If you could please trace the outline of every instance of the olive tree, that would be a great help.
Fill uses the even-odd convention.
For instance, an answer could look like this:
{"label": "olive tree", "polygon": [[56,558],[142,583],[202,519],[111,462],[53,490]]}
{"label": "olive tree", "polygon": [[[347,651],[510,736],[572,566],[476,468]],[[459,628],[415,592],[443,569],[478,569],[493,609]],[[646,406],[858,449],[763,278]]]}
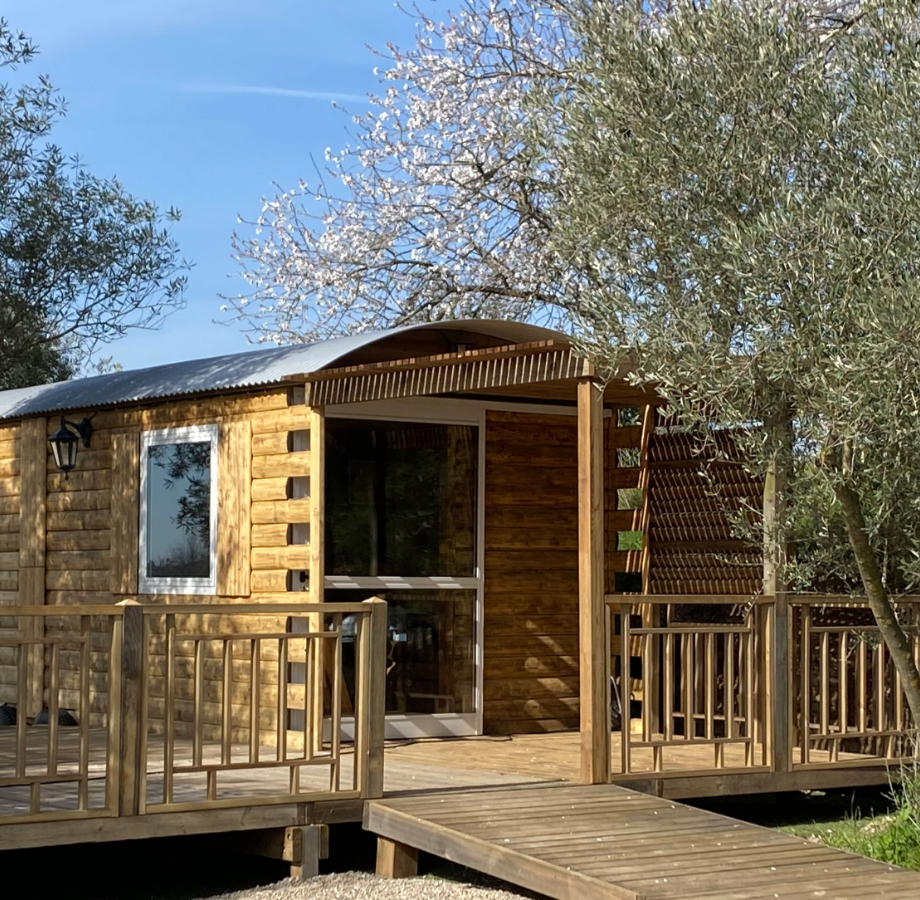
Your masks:
{"label": "olive tree", "polygon": [[894,600],[920,583],[920,39],[917,5],[900,1],[826,11],[806,3],[765,4],[728,0],[674,3],[656,15],[640,0],[620,4],[578,0],[568,21],[578,48],[564,76],[535,96],[531,140],[553,171],[550,247],[564,263],[556,268],[580,286],[584,351],[611,368],[627,353],[634,357],[637,381],[655,384],[684,422],[738,427],[751,468],[763,472],[774,463],[789,470],[788,518],[776,524],[789,548],[785,577],[792,583],[865,594],[902,681],[914,721],[920,723],[920,677]]}
{"label": "olive tree", "polygon": [[[179,216],[176,210],[161,212],[155,204],[131,196],[117,180],[94,177],[79,160],[68,156],[50,140],[53,128],[67,108],[45,76],[13,86],[0,83],[0,390],[67,378],[89,361],[97,347],[122,335],[130,328],[155,326],[167,313],[182,305],[186,265],[169,233],[168,224]],[[0,19],[0,69],[11,71],[32,61],[37,49],[25,35],[13,31]]]}

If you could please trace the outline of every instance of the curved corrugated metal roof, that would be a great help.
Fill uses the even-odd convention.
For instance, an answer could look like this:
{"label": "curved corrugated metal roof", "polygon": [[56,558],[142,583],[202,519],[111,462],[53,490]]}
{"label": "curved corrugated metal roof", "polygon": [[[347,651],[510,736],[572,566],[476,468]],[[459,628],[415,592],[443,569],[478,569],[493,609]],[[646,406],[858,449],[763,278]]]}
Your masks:
{"label": "curved corrugated metal roof", "polygon": [[0,419],[6,419],[164,398],[210,393],[278,383],[292,375],[315,372],[333,365],[355,351],[396,334],[427,330],[459,330],[478,333],[514,343],[566,336],[535,325],[508,321],[478,320],[454,320],[346,336],[312,344],[289,346],[179,362],[142,369],[115,372],[103,375],[0,392]]}

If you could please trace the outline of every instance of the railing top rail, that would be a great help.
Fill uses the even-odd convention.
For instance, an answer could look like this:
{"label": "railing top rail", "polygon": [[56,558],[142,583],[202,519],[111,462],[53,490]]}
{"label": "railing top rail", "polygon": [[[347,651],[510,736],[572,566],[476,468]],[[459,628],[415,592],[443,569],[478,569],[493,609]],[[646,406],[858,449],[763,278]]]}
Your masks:
{"label": "railing top rail", "polygon": [[[788,594],[789,604],[796,605],[831,605],[837,607],[868,607],[868,598],[841,594]],[[896,603],[920,603],[920,595],[907,594],[903,595],[892,594],[890,599]]]}
{"label": "railing top rail", "polygon": [[[269,601],[265,602],[178,604],[161,603],[138,604],[144,615],[161,615],[165,614],[182,615],[305,615],[316,613],[369,615],[369,607],[362,602],[311,603],[306,601],[297,603]],[[105,605],[70,605],[64,606],[0,605],[0,617],[30,617],[124,616],[125,606],[117,604]]]}
{"label": "railing top rail", "polygon": [[344,614],[353,614],[366,615],[370,613],[369,607],[362,602],[320,603],[301,602],[297,603],[281,603],[273,602],[186,604],[145,604],[141,606],[144,615],[275,615]]}
{"label": "railing top rail", "polygon": [[0,616],[7,617],[32,616],[45,617],[103,616],[122,616],[124,612],[124,606],[111,605],[40,606],[29,605],[17,606],[0,605]]}
{"label": "railing top rail", "polygon": [[605,594],[605,601],[609,605],[634,604],[676,604],[699,605],[746,605],[751,603],[760,604],[769,604],[775,602],[775,597],[771,595],[760,595],[754,596],[738,594],[734,595],[662,595],[628,594]]}

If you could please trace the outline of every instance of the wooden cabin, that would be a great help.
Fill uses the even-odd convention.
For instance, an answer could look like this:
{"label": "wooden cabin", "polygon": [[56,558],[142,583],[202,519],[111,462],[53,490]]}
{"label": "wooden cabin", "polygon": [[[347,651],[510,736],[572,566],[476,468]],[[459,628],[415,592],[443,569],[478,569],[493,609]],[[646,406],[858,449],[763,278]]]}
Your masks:
{"label": "wooden cabin", "polygon": [[737,540],[730,523],[733,509],[763,510],[766,524],[783,497],[780,473],[753,480],[722,445],[718,452],[662,415],[657,396],[618,378],[603,385],[563,335],[523,323],[462,320],[124,372],[0,393],[0,847],[359,819],[364,800],[391,792],[550,780],[626,783],[670,798],[885,782],[889,763],[901,757],[908,712],[890,661],[864,605],[846,598],[789,595],[780,583],[775,550]]}

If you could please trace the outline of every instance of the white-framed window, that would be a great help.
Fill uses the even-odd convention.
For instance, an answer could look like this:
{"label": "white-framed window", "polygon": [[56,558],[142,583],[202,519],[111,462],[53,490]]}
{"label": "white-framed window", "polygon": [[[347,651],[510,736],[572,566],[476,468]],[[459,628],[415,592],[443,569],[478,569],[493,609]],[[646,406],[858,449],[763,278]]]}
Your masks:
{"label": "white-framed window", "polygon": [[203,425],[143,432],[141,436],[140,473],[140,514],[139,591],[143,593],[181,594],[212,594],[216,593],[217,487],[218,458],[217,453],[218,430],[216,425]]}

